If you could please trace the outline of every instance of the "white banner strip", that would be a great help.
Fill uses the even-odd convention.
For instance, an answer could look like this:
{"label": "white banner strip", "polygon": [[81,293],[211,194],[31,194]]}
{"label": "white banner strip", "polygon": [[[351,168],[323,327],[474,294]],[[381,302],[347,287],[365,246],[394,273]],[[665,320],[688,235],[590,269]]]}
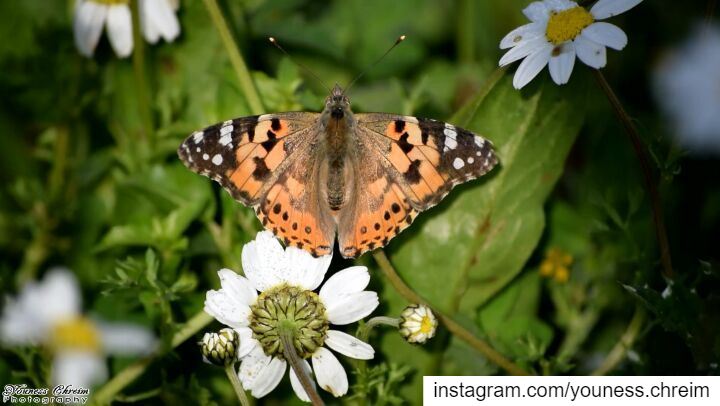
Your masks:
{"label": "white banner strip", "polygon": [[423,399],[425,405],[511,405],[526,404],[536,406],[582,405],[643,406],[709,405],[716,406],[720,405],[720,376],[612,376],[598,377],[576,376],[541,376],[521,377],[499,376],[423,376]]}

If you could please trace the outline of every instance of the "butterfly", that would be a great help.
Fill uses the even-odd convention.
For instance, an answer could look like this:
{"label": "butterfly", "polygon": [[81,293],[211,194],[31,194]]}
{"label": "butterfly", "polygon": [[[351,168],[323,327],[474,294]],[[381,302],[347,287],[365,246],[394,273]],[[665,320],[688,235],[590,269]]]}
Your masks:
{"label": "butterfly", "polygon": [[264,227],[283,240],[285,245],[299,247],[318,257],[332,253],[336,236],[342,257],[352,258],[382,246],[412,223],[418,214],[440,202],[454,186],[483,175],[490,171],[498,162],[491,142],[467,130],[436,120],[384,113],[352,114],[349,100],[340,86],[335,85],[321,113],[291,112],[268,114],[231,119],[192,133],[178,148],[179,157],[188,168],[219,183],[238,201],[253,209]]}

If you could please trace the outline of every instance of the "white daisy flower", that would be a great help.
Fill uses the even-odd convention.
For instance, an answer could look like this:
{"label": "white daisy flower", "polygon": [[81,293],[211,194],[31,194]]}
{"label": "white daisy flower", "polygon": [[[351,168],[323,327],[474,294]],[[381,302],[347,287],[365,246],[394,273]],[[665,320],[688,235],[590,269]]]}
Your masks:
{"label": "white daisy flower", "polygon": [[415,304],[406,307],[401,314],[400,321],[398,326],[400,334],[407,342],[415,344],[424,344],[429,340],[434,337],[438,326],[438,321],[436,317],[428,306],[420,304]]}
{"label": "white daisy flower", "polygon": [[615,25],[600,21],[624,12],[639,4],[643,0],[599,0],[588,10],[569,0],[543,0],[532,3],[522,11],[531,22],[512,31],[501,40],[500,49],[512,48],[500,59],[499,65],[504,66],[524,58],[514,76],[513,85],[517,90],[529,83],[547,64],[554,83],[559,85],[567,83],[573,69],[576,55],[583,63],[598,70],[606,65],[606,46],[620,51],[627,45],[627,35]]}
{"label": "white daisy flower", "polygon": [[[75,4],[74,19],[74,35],[76,45],[81,54],[88,57],[92,56],[102,33],[104,27],[107,31],[109,40],[116,54],[122,58],[129,56],[133,50],[132,18],[128,0],[77,0]],[[139,0],[139,16],[143,34],[147,41],[153,44],[161,37],[171,43],[180,33],[179,23],[175,13],[178,6],[177,0]]]}
{"label": "white daisy flower", "polygon": [[[287,368],[279,333],[281,328],[291,328],[295,330],[294,341],[295,347],[308,372],[313,372],[320,386],[337,397],[344,395],[348,389],[347,374],[337,358],[325,346],[354,359],[372,359],[375,352],[370,345],[346,333],[328,328],[329,324],[342,325],[353,323],[369,315],[379,304],[376,292],[364,290],[370,279],[366,266],[354,266],[338,272],[329,278],[318,293],[313,292],[322,282],[333,255],[315,258],[305,251],[294,247],[283,248],[270,232],[264,231],[257,234],[256,239],[244,246],[242,253],[242,263],[246,278],[226,268],[219,271],[222,289],[208,291],[204,310],[222,323],[235,329],[241,337],[237,355],[242,358],[238,375],[243,385],[257,398],[265,396],[279,384]],[[292,387],[301,400],[310,401],[291,367],[289,375]]]}
{"label": "white daisy flower", "polygon": [[654,83],[656,99],[673,124],[677,141],[692,152],[705,155],[720,154],[720,90],[720,27],[705,25],[697,28],[694,34],[682,45],[668,54],[657,67],[654,73]]}
{"label": "white daisy flower", "polygon": [[107,375],[105,360],[105,354],[119,354],[126,355],[147,354],[156,348],[156,339],[149,330],[135,325],[101,322],[84,317],[81,312],[81,297],[79,287],[73,274],[66,269],[55,269],[48,272],[40,283],[30,283],[24,286],[17,298],[8,298],[0,322],[0,339],[4,345],[20,346],[25,345],[43,345],[53,353],[52,378],[53,385],[72,385],[87,388],[106,379]]}

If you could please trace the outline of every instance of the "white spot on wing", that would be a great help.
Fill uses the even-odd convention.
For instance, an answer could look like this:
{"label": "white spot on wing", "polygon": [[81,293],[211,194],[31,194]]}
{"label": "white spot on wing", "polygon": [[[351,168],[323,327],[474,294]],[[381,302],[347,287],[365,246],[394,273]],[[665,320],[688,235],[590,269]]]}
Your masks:
{"label": "white spot on wing", "polygon": [[469,164],[473,164],[474,163],[474,159],[473,157],[469,157],[467,160],[467,161]]}
{"label": "white spot on wing", "polygon": [[209,156],[206,152],[205,155],[204,153],[202,157],[203,159],[204,160],[208,160],[209,158]]}
{"label": "white spot on wing", "polygon": [[216,165],[221,165],[223,161],[223,159],[221,155],[219,154],[215,154],[212,159],[212,163]]}
{"label": "white spot on wing", "polygon": [[220,134],[224,136],[225,135],[231,133],[233,130],[233,125],[224,125],[220,130]]}
{"label": "white spot on wing", "polygon": [[[455,138],[454,139],[455,133],[453,130],[446,129],[444,132],[446,136],[445,139],[443,152],[447,152],[449,150],[454,150],[457,146],[457,142]],[[452,131],[452,136],[447,133],[451,131]]]}
{"label": "white spot on wing", "polygon": [[197,147],[196,150],[197,153],[201,152],[201,148],[199,147]]}
{"label": "white spot on wing", "polygon": [[232,141],[232,137],[230,133],[226,133],[221,136],[219,140],[219,143],[224,146],[228,144]]}
{"label": "white spot on wing", "polygon": [[474,139],[476,145],[481,148],[484,146],[484,141],[481,137],[475,136]]}
{"label": "white spot on wing", "polygon": [[453,161],[453,167],[456,169],[461,169],[465,164],[465,163],[462,159],[458,157]]}
{"label": "white spot on wing", "polygon": [[204,136],[204,132],[202,131],[195,131],[197,132],[193,133],[193,139],[195,143],[196,144],[200,143],[203,140]]}

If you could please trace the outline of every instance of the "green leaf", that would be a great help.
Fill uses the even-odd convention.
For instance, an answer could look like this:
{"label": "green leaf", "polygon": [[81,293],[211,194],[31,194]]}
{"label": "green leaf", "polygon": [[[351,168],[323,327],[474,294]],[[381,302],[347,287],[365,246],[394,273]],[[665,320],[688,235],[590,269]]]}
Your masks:
{"label": "green leaf", "polygon": [[468,315],[496,293],[518,274],[540,239],[545,223],[544,202],[562,171],[565,159],[583,121],[583,85],[559,88],[548,82],[537,83],[521,92],[512,88],[511,79],[509,74],[495,85],[468,120],[467,128],[493,141],[501,164],[483,179],[459,187],[435,209],[420,217],[414,227],[393,244],[392,261],[403,278],[418,292],[439,308],[452,314],[459,310]]}

